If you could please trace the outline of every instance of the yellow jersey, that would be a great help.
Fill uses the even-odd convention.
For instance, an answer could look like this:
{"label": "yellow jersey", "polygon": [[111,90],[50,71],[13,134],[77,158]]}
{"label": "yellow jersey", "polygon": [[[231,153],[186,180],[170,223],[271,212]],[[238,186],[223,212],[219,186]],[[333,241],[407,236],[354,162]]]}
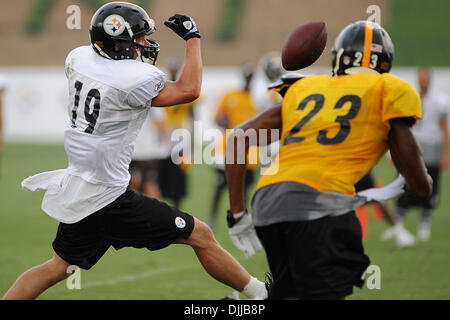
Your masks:
{"label": "yellow jersey", "polygon": [[[227,129],[232,129],[249,120],[258,114],[258,110],[249,91],[241,90],[234,90],[225,94],[218,107],[214,118],[216,122],[220,122],[220,119],[226,119],[227,125]],[[253,170],[259,166],[258,147],[251,147],[249,151],[248,162],[248,169]],[[223,139],[216,148],[216,152],[224,156],[226,152],[226,145],[227,135],[224,134],[224,138]]]}
{"label": "yellow jersey", "polygon": [[268,168],[277,171],[272,175],[262,175],[257,188],[261,188],[268,185],[288,181],[301,183],[320,191],[336,192],[351,195],[355,194],[354,185],[375,165],[388,149],[387,140],[390,128],[389,120],[394,118],[413,117],[418,120],[422,117],[421,100],[415,89],[407,82],[387,73],[381,74],[360,73],[358,74],[333,77],[326,75],[304,77],[296,82],[286,91],[282,106],[282,128],[278,158],[272,165],[279,168]]}
{"label": "yellow jersey", "polygon": [[168,107],[164,108],[165,113],[165,117],[163,122],[163,126],[167,129],[184,128],[188,127],[187,120],[191,118],[192,110],[195,104],[201,98],[197,98],[197,99],[189,103],[182,104]]}
{"label": "yellow jersey", "polygon": [[231,91],[225,94],[220,103],[215,115],[216,122],[223,115],[227,120],[228,125],[228,129],[234,128],[246,121],[254,117],[258,112],[258,110],[251,96],[250,92],[243,90],[234,90],[236,91]]}

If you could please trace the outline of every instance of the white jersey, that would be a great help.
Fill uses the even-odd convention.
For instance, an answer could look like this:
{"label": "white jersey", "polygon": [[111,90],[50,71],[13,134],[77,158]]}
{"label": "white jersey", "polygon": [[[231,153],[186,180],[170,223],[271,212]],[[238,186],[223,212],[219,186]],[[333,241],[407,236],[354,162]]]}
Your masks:
{"label": "white jersey", "polygon": [[417,122],[413,129],[413,133],[418,141],[420,145],[425,163],[428,165],[439,165],[442,155],[443,132],[441,128],[441,119],[450,115],[450,103],[446,96],[430,93],[429,93],[422,98],[422,119]]}
{"label": "white jersey", "polygon": [[108,60],[98,55],[91,47],[87,46],[78,48],[71,52],[66,61],[66,72],[69,82],[69,97],[68,113],[70,121],[65,133],[65,149],[67,153],[69,162],[68,172],[92,183],[113,186],[123,186],[129,184],[130,176],[128,169],[136,138],[148,113],[152,100],[164,86],[164,74],[154,66],[133,60]]}
{"label": "white jersey", "polygon": [[429,93],[422,98],[422,119],[418,121],[415,127],[412,129],[415,136],[421,144],[441,145],[443,138],[442,131],[440,125],[441,119],[450,115],[450,103],[447,97],[437,94]]}
{"label": "white jersey", "polygon": [[139,133],[137,137],[132,158],[132,160],[138,160],[140,161],[145,160],[160,159],[164,157],[164,155],[161,149],[161,140],[160,133],[156,126],[154,122],[156,118],[156,120],[161,120],[163,116],[163,110],[159,108],[152,108]]}
{"label": "white jersey", "polygon": [[66,74],[69,84],[68,125],[64,135],[64,145],[68,158],[68,168],[36,175],[23,181],[22,186],[27,191],[47,190],[42,206],[45,212],[61,222],[74,223],[112,202],[126,190],[130,179],[128,169],[137,135],[147,117],[152,99],[157,96],[164,85],[164,74],[154,66],[133,60],[109,60],[100,56],[88,45],[73,50],[66,59]]}

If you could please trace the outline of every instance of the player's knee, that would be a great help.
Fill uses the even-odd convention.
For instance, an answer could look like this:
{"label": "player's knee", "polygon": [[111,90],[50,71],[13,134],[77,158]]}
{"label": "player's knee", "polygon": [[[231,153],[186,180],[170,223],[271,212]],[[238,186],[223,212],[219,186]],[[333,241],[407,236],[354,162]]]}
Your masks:
{"label": "player's knee", "polygon": [[53,258],[49,260],[46,264],[49,272],[56,281],[62,280],[68,277],[71,274],[67,272],[70,265],[70,264],[55,254]]}
{"label": "player's knee", "polygon": [[196,247],[206,247],[214,244],[217,242],[211,229],[207,224],[199,220],[195,220],[195,226],[192,234],[191,235],[192,240],[193,240],[191,244]]}

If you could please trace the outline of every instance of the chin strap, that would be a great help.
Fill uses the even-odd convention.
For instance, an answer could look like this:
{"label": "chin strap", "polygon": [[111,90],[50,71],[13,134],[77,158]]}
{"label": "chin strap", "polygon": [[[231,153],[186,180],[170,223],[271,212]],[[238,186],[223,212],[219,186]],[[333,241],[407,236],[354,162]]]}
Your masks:
{"label": "chin strap", "polygon": [[337,73],[339,69],[340,65],[340,59],[344,51],[343,47],[342,49],[341,47],[336,54],[335,62],[336,60],[335,66],[333,70],[333,76],[337,76]]}
{"label": "chin strap", "polygon": [[94,46],[98,51],[100,55],[108,59],[112,60],[112,58],[107,55],[96,43],[93,44]]}

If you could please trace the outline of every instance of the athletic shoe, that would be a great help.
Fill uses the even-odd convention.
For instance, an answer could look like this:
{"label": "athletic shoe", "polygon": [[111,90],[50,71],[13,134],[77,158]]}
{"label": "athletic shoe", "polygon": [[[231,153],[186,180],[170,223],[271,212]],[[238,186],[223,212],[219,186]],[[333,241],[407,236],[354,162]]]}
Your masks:
{"label": "athletic shoe", "polygon": [[396,234],[396,243],[399,248],[413,246],[415,243],[415,237],[403,227],[401,226],[396,226],[397,229]]}
{"label": "athletic shoe", "polygon": [[395,237],[396,235],[396,230],[395,226],[393,226],[389,228],[382,233],[381,238],[382,241],[389,240]]}
{"label": "athletic shoe", "polygon": [[426,241],[429,240],[430,236],[430,228],[429,224],[422,224],[422,222],[419,226],[417,236],[418,240],[422,241]]}
{"label": "athletic shoe", "polygon": [[238,291],[233,291],[231,294],[223,298],[220,299],[222,300],[240,300],[239,293]]}

